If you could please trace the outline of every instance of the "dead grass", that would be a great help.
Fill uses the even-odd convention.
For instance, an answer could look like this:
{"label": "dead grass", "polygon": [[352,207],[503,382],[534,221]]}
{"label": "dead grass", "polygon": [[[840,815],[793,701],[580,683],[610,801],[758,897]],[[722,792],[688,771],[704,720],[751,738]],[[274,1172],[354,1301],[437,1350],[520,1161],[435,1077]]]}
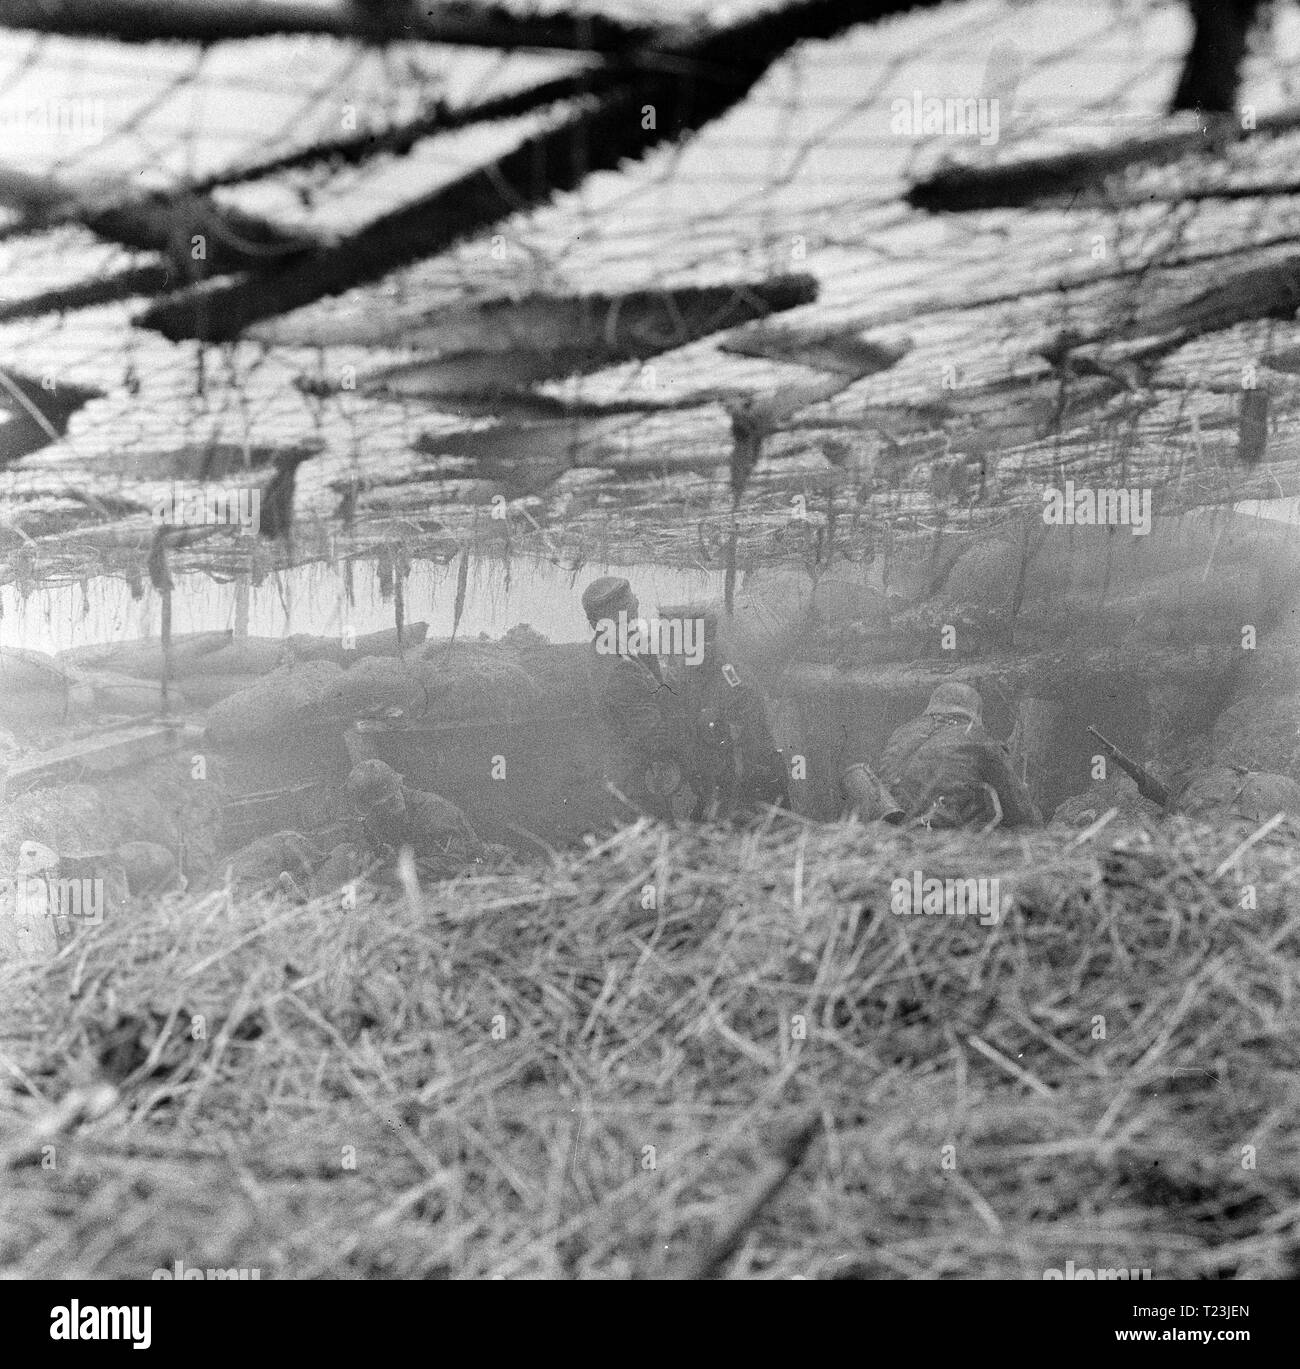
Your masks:
{"label": "dead grass", "polygon": [[[1293,1275],[1300,1213],[1297,967],[1300,963],[1300,858],[1293,836],[1275,829],[1221,878],[1213,873],[1250,829],[1103,833],[1071,850],[1056,832],[990,841],[783,822],[753,834],[635,827],[587,853],[427,890],[421,907],[363,891],[357,908],[179,898],[79,934],[50,967],[0,967],[0,1272],[30,1276],[148,1276],[156,1267],[260,1268],[262,1277],[662,1277],[690,1260],[783,1139],[812,1116],[824,1127],[803,1165],[759,1218],[728,1267],[734,1277],[1041,1277],[1047,1267],[1151,1268],[1151,1278]],[[928,876],[998,877],[1015,907],[997,923],[890,913],[889,881],[919,868]]]}

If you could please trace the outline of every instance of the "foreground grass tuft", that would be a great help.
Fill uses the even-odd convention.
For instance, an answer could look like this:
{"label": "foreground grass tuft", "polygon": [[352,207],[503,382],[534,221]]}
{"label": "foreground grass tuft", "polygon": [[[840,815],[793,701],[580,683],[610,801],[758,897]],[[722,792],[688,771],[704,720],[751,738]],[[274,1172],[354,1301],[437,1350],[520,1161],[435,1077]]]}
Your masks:
{"label": "foreground grass tuft", "polygon": [[[1300,848],[1279,828],[1215,875],[1251,829],[1103,833],[1072,849],[1058,833],[992,840],[780,822],[752,834],[639,826],[554,864],[439,885],[415,901],[362,890],[356,906],[178,897],[79,933],[49,967],[0,966],[0,1273],[140,1277],[174,1266],[257,1269],[270,1277],[662,1277],[686,1269],[794,1131],[816,1120],[821,1130],[796,1172],[754,1221],[726,1269],[732,1277],[1042,1277],[1046,1268],[1150,1268],[1152,1277],[1284,1277],[1300,1265],[1300,1025]],[[998,880],[1006,911],[998,921],[891,913],[890,882],[913,873]]]}

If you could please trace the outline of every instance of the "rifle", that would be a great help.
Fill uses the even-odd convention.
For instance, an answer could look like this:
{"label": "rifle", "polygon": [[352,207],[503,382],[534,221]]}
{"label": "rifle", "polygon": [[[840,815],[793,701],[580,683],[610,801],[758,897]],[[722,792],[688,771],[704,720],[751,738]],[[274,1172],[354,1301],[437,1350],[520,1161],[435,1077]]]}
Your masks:
{"label": "rifle", "polygon": [[1169,789],[1152,775],[1145,767],[1128,755],[1090,725],[1087,730],[1099,742],[1110,757],[1135,781],[1140,795],[1167,810],[1171,808],[1174,796]]}

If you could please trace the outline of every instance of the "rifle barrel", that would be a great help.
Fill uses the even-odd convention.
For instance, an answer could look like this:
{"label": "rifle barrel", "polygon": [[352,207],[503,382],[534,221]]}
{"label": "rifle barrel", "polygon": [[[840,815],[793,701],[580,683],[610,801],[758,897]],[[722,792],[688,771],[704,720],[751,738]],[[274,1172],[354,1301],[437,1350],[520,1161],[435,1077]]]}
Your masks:
{"label": "rifle barrel", "polygon": [[1129,756],[1124,751],[1090,725],[1087,731],[1096,738],[1122,769],[1134,779],[1141,796],[1149,799],[1166,809],[1170,807],[1172,800],[1172,795],[1165,785],[1155,778],[1146,767]]}

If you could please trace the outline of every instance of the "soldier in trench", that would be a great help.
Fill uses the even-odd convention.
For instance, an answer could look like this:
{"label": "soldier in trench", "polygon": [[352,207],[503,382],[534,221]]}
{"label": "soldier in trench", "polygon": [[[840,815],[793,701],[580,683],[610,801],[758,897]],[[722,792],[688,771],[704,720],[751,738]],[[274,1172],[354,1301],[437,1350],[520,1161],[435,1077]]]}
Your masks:
{"label": "soldier in trench", "polygon": [[773,735],[763,694],[748,674],[726,659],[716,613],[706,612],[702,616],[704,635],[703,655],[698,664],[685,663],[679,671],[684,708],[692,728],[689,781],[695,800],[693,819],[724,818],[756,810],[766,805],[789,806],[786,760]]}
{"label": "soldier in trench", "polygon": [[409,847],[424,870],[440,878],[453,875],[484,858],[485,848],[460,808],[440,795],[406,786],[397,772],[380,759],[361,760],[352,770],[347,781],[347,794],[361,817],[361,844],[372,857],[394,856],[404,847]]}
{"label": "soldier in trench", "polygon": [[1015,774],[1006,751],[983,729],[982,700],[975,688],[958,682],[937,686],[922,716],[900,727],[886,743],[879,766],[879,779],[901,807],[906,820],[937,829],[1041,826],[1043,820],[1025,786]]}
{"label": "soldier in trench", "polygon": [[582,595],[582,606],[594,633],[588,664],[588,679],[594,701],[613,738],[615,750],[605,776],[611,785],[638,810],[666,819],[688,815],[680,810],[689,763],[689,731],[679,691],[667,680],[657,655],[632,648],[629,637],[639,620],[639,602],[628,581],[620,577],[601,577],[589,584]]}

